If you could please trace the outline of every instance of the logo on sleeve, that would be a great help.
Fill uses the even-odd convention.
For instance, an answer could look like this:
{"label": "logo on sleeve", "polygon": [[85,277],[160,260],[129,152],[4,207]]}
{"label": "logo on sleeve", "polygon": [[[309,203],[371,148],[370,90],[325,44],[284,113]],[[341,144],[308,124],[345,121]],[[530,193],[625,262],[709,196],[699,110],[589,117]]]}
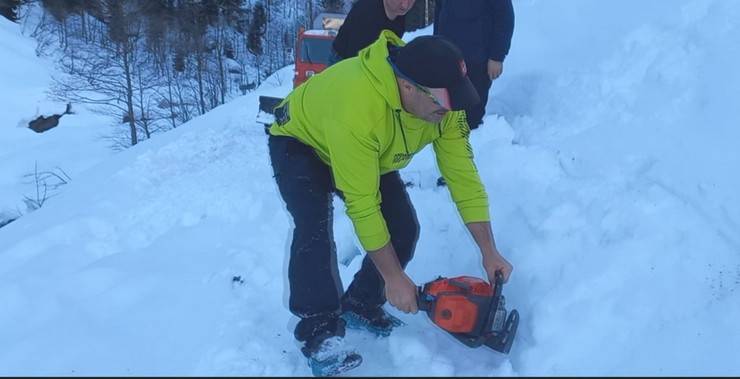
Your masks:
{"label": "logo on sleeve", "polygon": [[285,101],[281,106],[275,108],[274,111],[275,120],[279,126],[283,126],[290,121],[289,105],[289,101]]}

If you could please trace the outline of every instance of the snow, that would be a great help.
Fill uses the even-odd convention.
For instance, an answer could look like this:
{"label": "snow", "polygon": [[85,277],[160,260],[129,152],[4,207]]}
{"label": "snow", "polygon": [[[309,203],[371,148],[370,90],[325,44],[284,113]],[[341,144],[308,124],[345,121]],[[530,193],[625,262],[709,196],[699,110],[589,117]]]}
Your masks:
{"label": "snow", "polygon": [[335,30],[316,30],[313,29],[304,31],[305,36],[306,35],[315,36],[327,36],[327,37],[333,34],[337,34]]}
{"label": "snow", "polygon": [[[359,349],[365,361],[351,376],[738,375],[740,342],[740,211],[737,95],[740,77],[734,67],[740,59],[740,3],[718,0],[628,1],[612,4],[583,0],[553,1],[516,1],[517,27],[502,78],[494,83],[485,124],[471,135],[476,161],[489,194],[497,245],[515,268],[505,292],[508,307],[521,313],[519,332],[510,355],[467,348],[437,328],[422,314],[408,315],[386,307],[408,324],[384,340],[350,330],[346,340]],[[297,321],[287,310],[287,262],[291,222],[273,180],[262,126],[254,121],[259,95],[284,96],[291,88],[292,67],[286,67],[257,89],[174,130],[119,153],[92,155],[93,161],[43,207],[0,229],[0,371],[0,375],[162,375],[305,376],[311,373],[291,334]],[[407,271],[418,284],[443,276],[470,275],[485,277],[474,242],[462,224],[446,189],[434,186],[438,174],[431,149],[425,149],[401,174],[418,184],[409,190],[422,226],[416,254]],[[345,287],[360,264],[357,243],[340,199],[335,200],[335,228],[341,275]],[[20,128],[2,133],[2,180],[18,179],[6,161],[21,160],[30,148],[20,148]],[[0,32],[17,34],[0,40],[18,52],[6,67],[32,64],[21,53],[34,43],[20,37],[11,24],[0,20]],[[83,136],[57,128],[48,133],[50,141]],[[39,160],[75,150],[60,147],[55,151],[33,150]],[[43,98],[33,90],[23,105]],[[2,89],[2,101],[18,97]],[[430,27],[404,38],[432,32]]]}
{"label": "snow", "polygon": [[[63,115],[58,126],[39,135],[28,128],[29,122],[42,115],[47,117],[65,112],[66,104],[51,100],[46,96],[55,73],[53,62],[37,58],[35,51],[36,42],[32,38],[21,35],[19,26],[0,16],[0,73],[0,113],[2,117],[0,124],[0,208],[0,226],[5,220],[19,217],[29,211],[23,201],[26,195],[36,200],[36,185],[33,179],[34,172],[53,172],[63,177],[65,173],[74,182],[78,174],[113,154],[103,136],[108,132],[109,119],[91,112],[81,105],[73,104],[72,108],[73,114]],[[51,178],[46,184],[53,185],[60,181]],[[48,195],[55,195],[58,191],[50,191]]]}

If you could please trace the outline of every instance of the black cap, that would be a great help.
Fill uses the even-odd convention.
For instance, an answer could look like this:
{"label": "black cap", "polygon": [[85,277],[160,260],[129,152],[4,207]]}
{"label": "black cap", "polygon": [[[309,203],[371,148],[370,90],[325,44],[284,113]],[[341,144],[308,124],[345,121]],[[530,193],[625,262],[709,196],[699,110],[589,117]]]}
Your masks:
{"label": "black cap", "polygon": [[479,103],[481,99],[467,75],[467,68],[461,51],[450,41],[440,36],[426,35],[417,37],[404,46],[399,48],[391,58],[396,67],[405,75],[420,85],[431,88],[445,88],[449,92],[452,110],[461,110]]}

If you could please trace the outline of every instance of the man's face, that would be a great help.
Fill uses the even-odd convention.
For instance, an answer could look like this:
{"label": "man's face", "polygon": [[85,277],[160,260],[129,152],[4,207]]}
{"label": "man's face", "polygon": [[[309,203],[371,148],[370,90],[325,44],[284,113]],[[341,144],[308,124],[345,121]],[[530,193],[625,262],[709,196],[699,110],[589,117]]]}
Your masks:
{"label": "man's face", "polygon": [[386,11],[392,18],[405,15],[411,8],[414,4],[415,0],[383,0]]}
{"label": "man's face", "polygon": [[[450,110],[442,105],[446,99],[441,99],[439,94],[432,94],[430,90],[419,86],[408,81],[400,78],[398,80],[402,105],[405,110],[417,117],[431,123],[439,123]],[[449,100],[447,100],[447,106],[449,106]]]}

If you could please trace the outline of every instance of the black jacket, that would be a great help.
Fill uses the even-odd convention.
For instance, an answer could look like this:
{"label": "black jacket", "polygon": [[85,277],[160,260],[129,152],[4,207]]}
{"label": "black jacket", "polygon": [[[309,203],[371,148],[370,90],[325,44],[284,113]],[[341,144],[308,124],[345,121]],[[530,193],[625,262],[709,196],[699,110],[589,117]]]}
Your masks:
{"label": "black jacket", "polygon": [[510,49],[514,26],[514,12],[511,0],[436,0],[435,7],[434,34],[447,37],[461,49],[468,63],[482,63],[490,59],[503,62]]}
{"label": "black jacket", "polygon": [[333,43],[333,47],[337,54],[344,59],[356,56],[359,50],[368,46],[378,38],[382,30],[387,29],[392,30],[397,36],[402,37],[405,30],[405,16],[398,16],[392,21],[388,19],[383,6],[383,0],[358,0],[352,7],[339,31]]}

